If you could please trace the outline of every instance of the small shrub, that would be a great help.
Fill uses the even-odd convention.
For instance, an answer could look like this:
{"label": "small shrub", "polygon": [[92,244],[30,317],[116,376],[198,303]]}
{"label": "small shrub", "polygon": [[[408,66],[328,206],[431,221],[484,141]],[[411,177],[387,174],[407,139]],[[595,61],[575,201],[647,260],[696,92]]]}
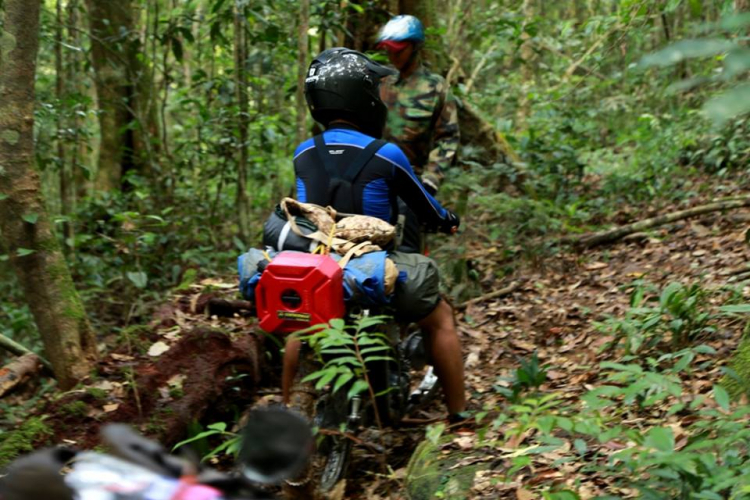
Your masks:
{"label": "small shrub", "polygon": [[[609,317],[603,322],[597,324],[598,329],[615,337],[610,347],[622,346],[627,354],[635,354],[643,350],[649,350],[668,340],[671,348],[680,348],[716,331],[710,323],[715,316],[709,311],[708,293],[697,283],[687,286],[677,283],[670,283],[659,293],[658,297],[646,298],[647,289],[642,283],[638,283],[631,295],[631,307],[623,318]],[[649,306],[648,303],[658,299],[658,305]]]}
{"label": "small shrub", "polygon": [[520,361],[520,367],[516,369],[512,378],[511,383],[509,388],[500,386],[496,386],[496,390],[508,398],[512,401],[518,401],[521,394],[527,391],[539,388],[547,379],[547,365],[541,365],[539,361],[536,351],[531,357]]}

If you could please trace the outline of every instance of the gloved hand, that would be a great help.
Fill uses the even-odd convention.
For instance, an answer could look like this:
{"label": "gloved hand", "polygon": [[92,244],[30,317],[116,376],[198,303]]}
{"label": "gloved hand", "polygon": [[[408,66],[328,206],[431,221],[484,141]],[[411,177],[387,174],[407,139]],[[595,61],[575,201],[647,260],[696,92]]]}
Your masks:
{"label": "gloved hand", "polygon": [[460,225],[460,219],[458,215],[454,213],[449,210],[446,210],[446,215],[445,220],[440,227],[440,231],[449,234],[454,234],[457,232]]}
{"label": "gloved hand", "polygon": [[429,180],[423,179],[422,182],[425,191],[433,197],[435,197],[437,193],[437,187],[431,182]]}

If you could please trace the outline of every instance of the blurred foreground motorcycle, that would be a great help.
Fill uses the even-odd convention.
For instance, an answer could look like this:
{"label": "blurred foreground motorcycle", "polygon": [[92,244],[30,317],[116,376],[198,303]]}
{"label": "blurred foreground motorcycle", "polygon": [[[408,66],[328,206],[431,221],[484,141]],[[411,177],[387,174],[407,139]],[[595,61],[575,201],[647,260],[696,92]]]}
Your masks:
{"label": "blurred foreground motorcycle", "polygon": [[80,452],[67,448],[55,448],[40,451],[16,460],[0,480],[0,500],[257,500],[275,498],[259,485],[277,484],[300,473],[305,466],[314,447],[312,432],[305,419],[287,410],[279,408],[253,410],[243,431],[238,473],[224,473],[201,466],[195,458],[171,455],[158,443],[142,437],[125,424],[112,424],[103,428],[102,437],[111,453]]}

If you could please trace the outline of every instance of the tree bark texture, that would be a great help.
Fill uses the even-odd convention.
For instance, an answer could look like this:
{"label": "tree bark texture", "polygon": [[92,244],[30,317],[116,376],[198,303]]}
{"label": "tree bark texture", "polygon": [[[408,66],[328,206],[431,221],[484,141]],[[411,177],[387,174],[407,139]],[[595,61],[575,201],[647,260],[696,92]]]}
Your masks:
{"label": "tree bark texture", "polygon": [[[299,26],[298,29],[298,73],[296,97],[297,113],[296,144],[299,144],[306,139],[307,131],[307,107],[305,99],[304,90],[305,80],[309,63],[308,36],[310,12],[310,0],[300,0]],[[324,34],[321,39],[324,41]]]}
{"label": "tree bark texture", "polygon": [[[342,32],[339,41],[338,45],[343,46],[364,52],[375,49],[375,43],[376,36],[381,27],[388,21],[389,17],[388,11],[389,7],[389,2],[384,0],[379,0],[375,2],[369,2],[362,0],[346,0],[341,3],[342,7],[347,8],[344,13],[345,17],[345,23],[348,33]],[[366,10],[360,13],[347,6],[348,3],[357,4]]]}
{"label": "tree bark texture", "polygon": [[[63,42],[63,26],[64,22],[62,4],[62,0],[56,0],[56,9],[55,46],[56,97],[59,108],[57,113],[56,126],[56,137],[59,168],[60,211],[63,216],[69,216],[72,212],[71,180],[68,171],[66,147],[63,135],[65,126],[62,110],[62,105],[65,94],[65,78],[63,54],[62,50]],[[63,233],[66,240],[73,238],[72,225],[68,222],[63,222]]]}
{"label": "tree bark texture", "polygon": [[96,187],[102,190],[117,189],[121,187],[123,175],[132,169],[146,171],[153,156],[153,139],[160,137],[156,120],[156,113],[150,80],[138,57],[140,46],[136,30],[132,0],[86,0],[92,41],[92,61],[95,71],[95,79],[98,102],[101,140],[100,144]]}
{"label": "tree bark texture", "polygon": [[5,0],[5,31],[0,33],[0,230],[13,267],[17,275],[41,336],[45,350],[61,387],[69,388],[89,373],[91,363],[96,357],[95,337],[47,216],[45,204],[42,198],[39,175],[34,166],[33,126],[34,122],[34,86],[41,0]]}
{"label": "tree bark texture", "polygon": [[0,369],[0,399],[4,396],[20,385],[24,384],[33,376],[39,373],[42,367],[38,356],[32,353],[15,359],[10,363]]}

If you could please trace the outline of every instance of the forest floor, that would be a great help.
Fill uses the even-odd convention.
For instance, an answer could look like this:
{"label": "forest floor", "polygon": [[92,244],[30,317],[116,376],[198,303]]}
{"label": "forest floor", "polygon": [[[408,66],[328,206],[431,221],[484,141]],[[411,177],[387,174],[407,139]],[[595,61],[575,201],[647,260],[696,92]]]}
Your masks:
{"label": "forest floor", "polygon": [[[632,492],[612,485],[606,476],[587,473],[587,460],[602,460],[629,445],[616,439],[604,442],[587,441],[585,453],[573,439],[555,450],[532,454],[528,464],[508,473],[517,457],[530,447],[539,426],[519,424],[518,406],[508,405],[507,390],[521,361],[536,353],[547,377],[535,391],[537,401],[551,395],[551,414],[574,411],[583,404],[583,394],[611,382],[601,368],[602,361],[623,362],[623,349],[610,346],[619,338],[600,325],[607,317],[625,318],[633,295],[639,288],[647,299],[671,282],[698,283],[714,308],[731,297],[748,297],[741,273],[748,259],[744,232],[750,217],[750,209],[711,214],[659,228],[645,236],[582,252],[562,251],[538,265],[521,265],[495,289],[517,281],[519,287],[509,295],[468,305],[458,316],[471,410],[482,415],[482,425],[474,431],[430,427],[437,449],[435,462],[451,464],[430,469],[443,498],[540,498],[538,490],[569,486],[585,499],[606,493],[627,496]],[[267,402],[278,401],[278,370],[263,371],[262,366],[279,366],[272,358],[261,360],[253,357],[260,340],[246,334],[253,329],[253,319],[240,316],[224,318],[204,314],[208,297],[233,297],[237,287],[231,280],[209,279],[179,291],[158,311],[152,324],[104,340],[111,350],[87,385],[61,396],[50,397],[34,411],[18,401],[28,411],[53,416],[37,441],[95,447],[99,425],[109,421],[135,422],[145,433],[174,444],[189,429],[196,433],[210,423],[235,421],[243,406],[262,398]],[[366,450],[357,449],[346,489],[339,498],[404,498],[407,490],[417,499],[419,487],[406,477],[408,460],[417,444],[425,438],[424,425],[387,431],[390,473],[382,474]],[[695,341],[711,346],[715,352],[696,355],[700,367],[686,376],[691,400],[710,393],[740,341],[744,320],[729,316],[715,316],[713,333]],[[646,432],[655,422],[672,427],[678,447],[686,436],[679,412],[670,414],[665,410],[635,417],[625,424]],[[467,251],[476,255],[482,266],[492,266],[491,252],[475,243]],[[432,421],[444,417],[443,406],[437,403],[420,417]],[[471,471],[458,487],[451,479],[452,471]],[[716,407],[714,399],[706,398],[697,404]],[[692,205],[710,201],[694,199]],[[217,446],[215,440],[203,446]]]}
{"label": "forest floor", "polygon": [[[750,295],[745,272],[749,254],[744,232],[750,219],[750,210],[743,209],[724,213],[715,213],[659,228],[634,240],[628,240],[580,252],[562,252],[540,266],[522,266],[496,290],[516,281],[521,286],[508,296],[471,305],[458,317],[466,364],[466,376],[472,411],[484,413],[481,432],[466,432],[447,429],[428,459],[408,472],[422,477],[406,479],[406,455],[395,453],[390,464],[395,471],[386,478],[369,469],[374,480],[365,484],[354,478],[350,498],[401,498],[407,490],[412,498],[480,498],[509,498],[523,500],[541,498],[541,490],[569,488],[585,499],[601,495],[631,496],[636,490],[614,486],[606,475],[587,472],[590,460],[604,462],[613,454],[633,444],[613,439],[606,442],[586,441],[586,451],[577,450],[572,438],[552,451],[534,453],[536,428],[521,416],[523,406],[532,407],[549,396],[549,409],[541,409],[536,417],[569,413],[583,406],[582,395],[603,385],[614,383],[602,371],[602,362],[624,362],[622,349],[611,347],[620,338],[600,326],[607,317],[623,319],[631,308],[631,300],[637,288],[643,289],[645,296],[658,298],[658,291],[673,282],[696,283],[707,294],[709,307],[715,307],[738,295],[746,299]],[[717,331],[692,340],[712,347],[715,353],[699,354],[694,361],[698,367],[688,377],[683,402],[707,396],[699,405],[715,408],[711,387],[722,378],[722,366],[729,361],[739,345],[745,321],[738,317],[716,317],[711,322]],[[499,387],[509,387],[521,360],[527,361],[537,352],[539,364],[546,367],[546,380],[537,390],[532,403],[507,406],[507,397]],[[668,414],[668,401],[664,401],[663,408],[646,416],[633,414],[627,424],[645,434],[652,425],[670,425],[678,445],[684,447],[689,435],[684,431],[693,415]],[[408,429],[401,431],[405,449],[410,449],[425,431]],[[508,474],[514,459],[527,452],[533,458],[528,465]],[[509,409],[508,419],[493,420],[501,408]],[[487,260],[486,248],[475,247],[473,253]],[[691,206],[709,202],[708,198],[692,200]],[[430,417],[439,417],[442,407],[436,406]],[[658,211],[664,214],[677,208],[665,207]],[[359,467],[357,477],[369,471]],[[461,478],[461,468],[470,474]]]}

